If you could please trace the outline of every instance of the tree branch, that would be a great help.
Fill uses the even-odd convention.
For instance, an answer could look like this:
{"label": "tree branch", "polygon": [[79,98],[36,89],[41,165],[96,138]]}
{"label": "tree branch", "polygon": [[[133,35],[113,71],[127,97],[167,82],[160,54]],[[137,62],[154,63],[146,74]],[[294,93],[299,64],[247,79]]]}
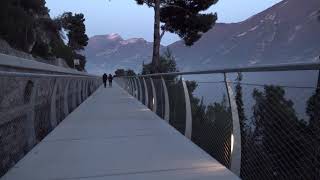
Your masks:
{"label": "tree branch", "polygon": [[162,30],[162,32],[160,36],[160,40],[162,40],[163,36],[164,36],[166,31],[164,30]]}

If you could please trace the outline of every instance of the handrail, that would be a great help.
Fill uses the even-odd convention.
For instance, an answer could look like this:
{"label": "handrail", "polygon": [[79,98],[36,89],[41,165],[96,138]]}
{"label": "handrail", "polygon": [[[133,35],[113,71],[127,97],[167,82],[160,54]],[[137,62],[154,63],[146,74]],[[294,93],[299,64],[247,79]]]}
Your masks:
{"label": "handrail", "polygon": [[291,71],[312,70],[320,70],[320,63],[293,63],[289,64],[271,65],[251,66],[245,67],[232,68],[218,69],[199,71],[191,71],[183,72],[163,73],[159,73],[143,75],[131,76],[123,76],[126,77],[145,77],[166,76],[186,75],[199,74],[212,74],[227,73],[248,72],[264,72],[285,71]]}
{"label": "handrail", "polygon": [[54,74],[38,73],[32,73],[16,72],[12,72],[0,71],[0,76],[15,77],[64,77],[81,78],[88,78],[92,77],[93,78],[97,78],[98,76],[93,75],[89,74],[85,75],[80,75],[64,74]]}
{"label": "handrail", "polygon": [[74,69],[57,66],[40,62],[33,60],[17,57],[0,53],[0,69],[3,70],[9,69],[13,69],[21,71],[21,70],[26,71],[28,72],[33,71],[41,73],[47,73],[64,74],[81,75],[85,75],[89,74],[85,72],[81,72]]}

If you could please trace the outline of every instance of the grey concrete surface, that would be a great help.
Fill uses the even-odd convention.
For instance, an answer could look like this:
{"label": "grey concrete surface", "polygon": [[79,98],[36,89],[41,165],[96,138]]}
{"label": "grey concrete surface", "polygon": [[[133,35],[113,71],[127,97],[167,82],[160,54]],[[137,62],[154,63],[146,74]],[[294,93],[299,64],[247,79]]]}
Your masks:
{"label": "grey concrete surface", "polygon": [[239,178],[195,145],[139,102],[117,86],[115,84],[113,88],[100,88],[63,121],[62,123],[10,170],[7,174],[2,177],[2,180],[100,180],[106,179],[115,180],[140,180],[147,179],[190,180],[237,179]]}

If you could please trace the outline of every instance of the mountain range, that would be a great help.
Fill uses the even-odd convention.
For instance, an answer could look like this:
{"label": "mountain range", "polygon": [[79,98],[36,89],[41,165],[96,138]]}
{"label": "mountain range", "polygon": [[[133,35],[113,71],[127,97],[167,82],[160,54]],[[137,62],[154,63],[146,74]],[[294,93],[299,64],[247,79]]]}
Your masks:
{"label": "mountain range", "polygon": [[119,34],[114,33],[114,34],[105,35],[101,35],[95,36],[89,39],[89,43],[85,50],[85,54],[87,58],[87,70],[92,73],[113,72],[117,69],[122,68],[129,68],[133,69],[137,71],[141,68],[143,63],[149,63],[152,56],[153,44],[152,42],[148,42],[142,38],[133,38],[124,40]]}
{"label": "mountain range", "polygon": [[[204,34],[202,38],[192,46],[188,47],[184,45],[183,41],[179,41],[167,46],[173,53],[176,58],[178,66],[180,70],[198,70],[240,66],[246,66],[264,64],[274,64],[316,61],[320,53],[320,23],[318,20],[320,5],[320,0],[284,0],[262,12],[257,14],[242,22],[226,24],[224,23],[217,23],[211,30]],[[95,36],[91,38],[85,52],[88,60],[88,72],[113,71],[118,68],[130,68],[139,71],[143,62],[147,63],[150,62],[152,53],[152,43],[139,38],[124,40],[117,34],[109,34],[111,35]],[[162,45],[162,49],[166,48]]]}

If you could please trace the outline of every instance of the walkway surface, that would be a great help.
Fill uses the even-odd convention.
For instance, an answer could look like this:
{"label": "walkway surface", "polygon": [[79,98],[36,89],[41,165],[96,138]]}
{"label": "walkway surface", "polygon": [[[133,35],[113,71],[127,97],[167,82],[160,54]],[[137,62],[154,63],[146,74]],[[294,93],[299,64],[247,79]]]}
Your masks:
{"label": "walkway surface", "polygon": [[6,180],[103,180],[107,179],[114,180],[150,180],[154,179],[183,180],[181,179],[209,180],[238,179],[236,176],[187,139],[126,92],[116,85],[112,88],[100,88],[71,114],[53,131],[1,179]]}

